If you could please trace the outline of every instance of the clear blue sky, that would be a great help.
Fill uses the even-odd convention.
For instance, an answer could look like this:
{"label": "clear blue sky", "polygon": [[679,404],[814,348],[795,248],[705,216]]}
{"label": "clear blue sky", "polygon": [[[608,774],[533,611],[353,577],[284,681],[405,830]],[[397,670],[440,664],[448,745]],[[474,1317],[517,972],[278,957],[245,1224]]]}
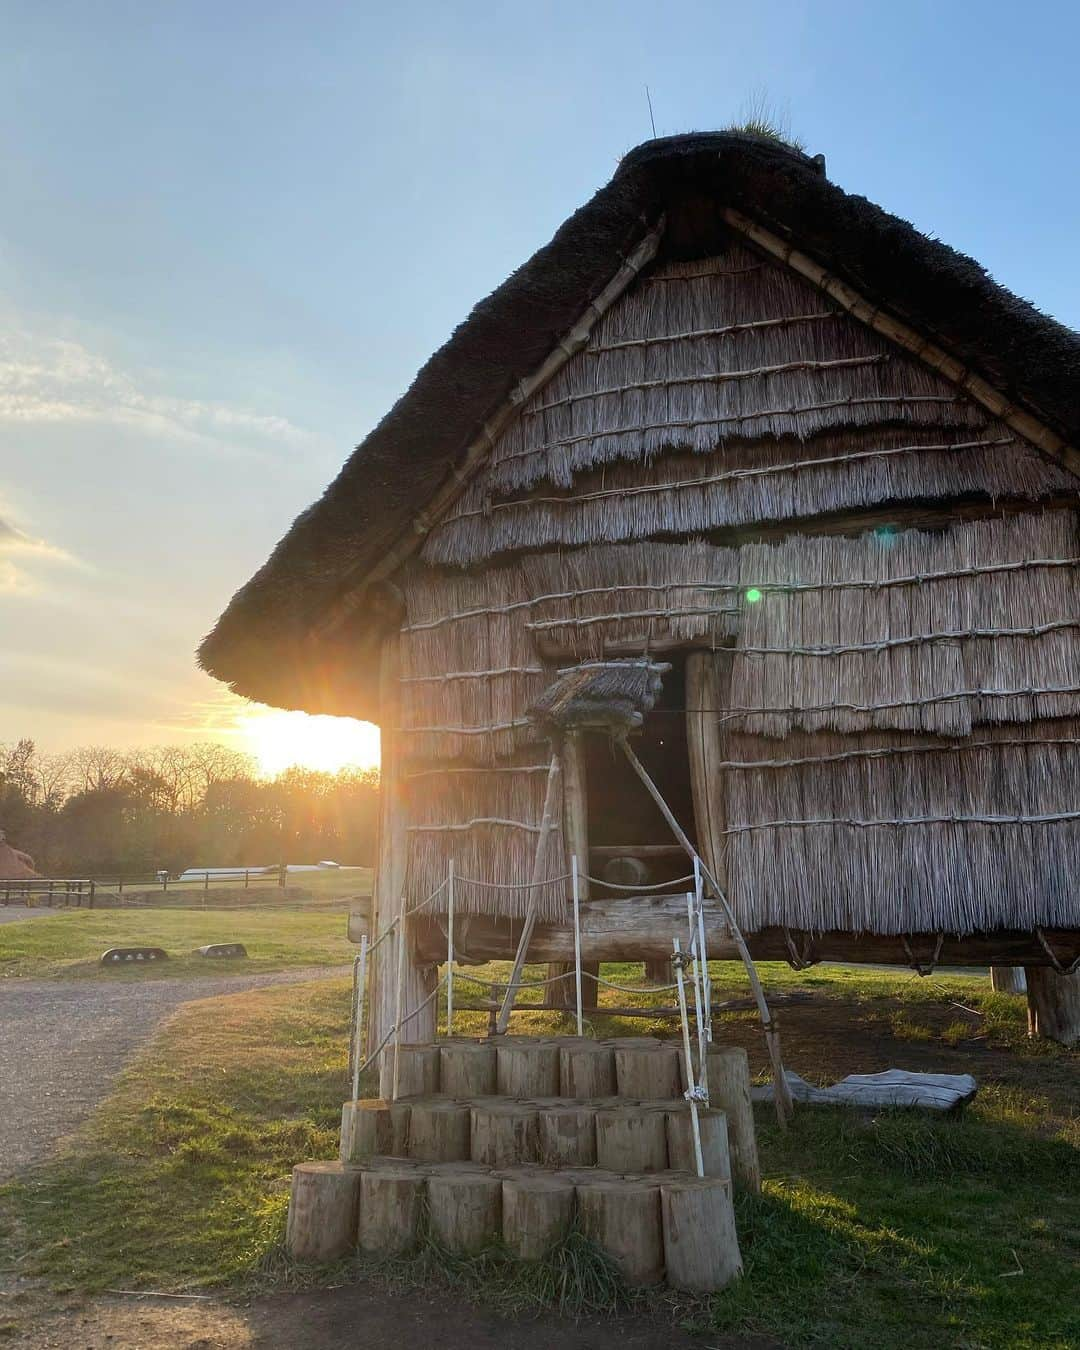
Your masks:
{"label": "clear blue sky", "polygon": [[0,634],[0,742],[30,733],[51,749],[99,739],[126,745],[184,738],[224,715],[214,683],[194,671],[192,650],[218,612],[467,311],[542,243],[613,172],[620,154],[650,134],[644,87],[651,86],[658,134],[729,125],[763,89],[810,151],[826,153],[830,177],[979,258],[999,280],[1072,326],[1080,326],[1077,54],[1080,11],[1066,3],[617,3],[498,4],[142,3],[0,0]]}

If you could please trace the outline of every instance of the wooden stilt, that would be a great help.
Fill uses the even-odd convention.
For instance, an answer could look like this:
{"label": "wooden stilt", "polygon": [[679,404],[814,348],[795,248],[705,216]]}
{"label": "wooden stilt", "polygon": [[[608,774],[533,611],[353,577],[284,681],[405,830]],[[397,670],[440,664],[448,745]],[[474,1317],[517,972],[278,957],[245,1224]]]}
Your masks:
{"label": "wooden stilt", "polygon": [[530,883],[529,906],[517,948],[509,982],[497,1020],[497,1031],[501,1034],[505,1033],[521,981],[529,945],[536,922],[539,885],[545,878],[550,840],[554,832],[561,775],[560,757],[557,751],[551,757],[547,780],[544,803]]}
{"label": "wooden stilt", "polygon": [[[565,737],[561,747],[563,771],[563,824],[565,852],[568,857],[577,857],[579,866],[579,899],[583,901],[589,898],[589,844],[586,765],[581,733],[571,731]],[[564,978],[548,986],[547,1002],[549,1006],[567,1008],[575,1006],[576,994],[574,978]],[[595,977],[599,976],[599,963],[583,964],[582,1008],[594,1009],[597,1005],[598,988]],[[575,968],[567,962],[548,964],[548,977],[570,977]]]}
{"label": "wooden stilt", "polygon": [[1026,968],[1029,1017],[1029,1035],[1050,1039],[1070,1047],[1080,1044],[1080,972],[1060,974],[1048,966]]}

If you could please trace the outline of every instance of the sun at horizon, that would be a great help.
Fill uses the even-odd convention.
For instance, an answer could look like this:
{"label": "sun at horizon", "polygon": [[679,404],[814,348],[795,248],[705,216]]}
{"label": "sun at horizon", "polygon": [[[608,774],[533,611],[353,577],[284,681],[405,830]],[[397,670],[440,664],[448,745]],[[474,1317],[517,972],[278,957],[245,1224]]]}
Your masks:
{"label": "sun at horizon", "polygon": [[236,713],[234,727],[237,746],[255,757],[261,775],[273,777],[290,768],[297,767],[332,773],[350,767],[366,770],[378,767],[380,756],[379,729],[372,724],[349,718],[275,709],[258,705],[249,705]]}

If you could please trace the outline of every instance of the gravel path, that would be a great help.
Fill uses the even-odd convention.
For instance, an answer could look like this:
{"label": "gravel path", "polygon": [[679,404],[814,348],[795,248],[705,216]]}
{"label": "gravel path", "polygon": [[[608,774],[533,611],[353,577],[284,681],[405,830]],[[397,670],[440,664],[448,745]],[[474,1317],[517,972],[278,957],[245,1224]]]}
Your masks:
{"label": "gravel path", "polygon": [[24,905],[2,905],[0,909],[0,924],[23,921],[32,918],[60,912],[60,910],[44,906],[40,907],[28,907]]}
{"label": "gravel path", "polygon": [[158,979],[144,983],[12,979],[0,982],[0,1179],[47,1156],[57,1140],[78,1125],[109,1090],[117,1073],[166,1016],[184,1003],[206,997],[342,974],[348,967],[317,967],[259,975]]}

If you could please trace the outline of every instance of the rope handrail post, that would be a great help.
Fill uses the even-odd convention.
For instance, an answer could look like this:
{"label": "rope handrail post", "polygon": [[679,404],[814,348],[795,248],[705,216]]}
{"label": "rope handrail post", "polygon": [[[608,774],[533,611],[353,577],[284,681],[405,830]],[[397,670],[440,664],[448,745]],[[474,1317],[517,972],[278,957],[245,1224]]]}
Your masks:
{"label": "rope handrail post", "polygon": [[683,970],[684,959],[678,937],[673,937],[673,965],[675,969],[682,1032],[685,1073],[688,1086],[685,1094],[690,1105],[692,1133],[697,1177],[704,1177],[704,1170],[698,1114],[698,1087],[694,1072]]}
{"label": "rope handrail post", "polygon": [[712,1005],[711,986],[711,978],[709,970],[703,910],[704,906],[704,891],[700,858],[695,853],[694,864],[694,879],[698,950],[702,980],[702,994],[705,1012],[705,1030],[706,1040],[711,1043],[713,1036],[711,1009]]}
{"label": "rope handrail post", "polygon": [[406,897],[402,893],[397,924],[397,963],[394,1024],[393,1033],[394,1044],[391,1099],[396,1101],[399,1092],[400,1046],[402,1022],[402,1006],[404,975],[406,932],[405,924],[406,912]]}
{"label": "rope handrail post", "polygon": [[576,1015],[577,1037],[583,1036],[583,1014],[580,909],[579,863],[576,853],[571,860],[571,874],[573,909]]}
{"label": "rope handrail post", "polygon": [[447,1037],[453,1036],[454,995],[454,928],[455,906],[455,863],[452,857],[448,860],[447,895],[447,973],[446,978],[447,1000],[447,1011],[446,1015]]}
{"label": "rope handrail post", "polygon": [[361,935],[360,952],[354,964],[354,998],[352,1100],[357,1100],[359,1096],[359,1084],[362,1053],[363,1008],[366,989],[366,973],[368,950],[368,937],[366,933]]}
{"label": "rope handrail post", "polygon": [[691,960],[690,972],[694,991],[694,1011],[698,1043],[699,1069],[703,1061],[706,1035],[705,1031],[703,1001],[699,994],[700,972],[698,953],[697,917],[693,892],[687,892],[685,897],[686,901],[688,925],[688,938],[687,953]]}
{"label": "rope handrail post", "polygon": [[623,736],[619,740],[625,756],[691,860],[697,859],[703,879],[709,884],[721,907],[748,978],[762,1025],[773,1072],[775,1108],[781,1129],[786,1129],[792,1110],[792,1102],[782,1062],[778,1028],[769,1008],[757,971],[741,930],[724,892],[711,872],[700,859],[692,844],[649,774]]}

